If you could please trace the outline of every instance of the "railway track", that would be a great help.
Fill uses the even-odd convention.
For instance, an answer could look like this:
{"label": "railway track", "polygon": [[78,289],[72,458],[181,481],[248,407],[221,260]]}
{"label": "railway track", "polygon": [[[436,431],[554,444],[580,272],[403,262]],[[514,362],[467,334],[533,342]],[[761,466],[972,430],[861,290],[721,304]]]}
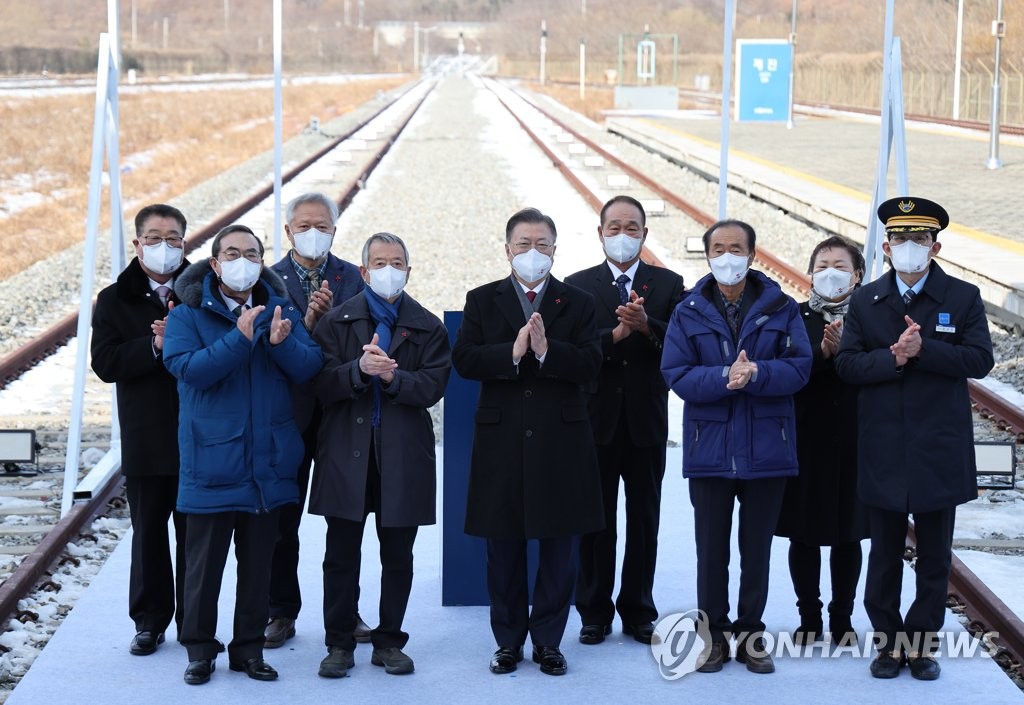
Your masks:
{"label": "railway track", "polygon": [[[68,543],[81,534],[92,520],[112,507],[123,507],[121,474],[117,473],[86,501],[77,503],[65,518],[59,519],[60,495],[58,473],[49,473],[57,488],[25,489],[26,479],[34,486],[46,482],[45,475],[24,478],[0,473],[0,498],[24,498],[7,512],[8,516],[24,512],[26,524],[0,526],[0,543],[7,536],[18,537],[17,546],[5,545],[0,553],[25,555],[13,572],[0,570],[0,620],[33,618],[18,610],[18,602],[36,586],[66,550]],[[361,144],[372,142],[372,148],[352,150],[353,158],[347,160],[347,181],[337,197],[341,210],[348,206],[408,124],[433,87],[433,82],[413,87],[290,169],[281,178],[287,184],[339,148],[356,141]],[[73,337],[77,326],[78,314],[69,314],[0,361],[0,388],[4,387],[62,347]],[[272,181],[253,191],[250,196],[228,208],[207,225],[186,238],[186,252],[193,252],[202,247],[222,227],[235,221],[273,195]],[[62,448],[59,437],[39,440],[46,442],[50,462],[57,459]],[[398,109],[399,114],[383,119],[386,112]],[[57,463],[49,462],[52,471]],[[406,105],[396,107],[403,99]]]}
{"label": "railway track", "polygon": [[[537,144],[597,212],[607,197],[606,189],[616,190],[621,180],[608,177],[626,175],[635,189],[638,184],[647,194],[640,199],[655,206],[662,201],[664,209],[654,217],[684,219],[705,228],[716,220],[606,149],[528,99],[490,81],[487,85]],[[0,617],[5,621],[14,615],[18,600],[37,583],[51,564],[59,558],[68,540],[120,495],[120,483],[116,477],[90,500],[76,505],[75,510],[48,533],[37,549],[23,561],[16,574],[0,585]],[[1016,625],[1006,614],[1011,612],[968,570],[957,561],[951,581],[951,599],[963,604],[976,631],[999,632],[1002,641],[997,641],[1004,661],[1019,671],[1024,643],[1024,634],[1018,618]],[[0,388],[65,342],[75,330],[76,316],[61,320],[24,348],[0,360]],[[365,159],[352,172],[348,185],[338,197],[342,209],[348,206],[430,93],[428,87],[394,128],[379,135],[379,144],[368,152]],[[982,388],[972,387],[979,410],[1024,438],[1024,412],[999,400]],[[269,196],[273,186],[265,186],[248,199],[228,209],[213,222],[187,239],[186,248],[194,252],[222,226],[234,221]],[[795,289],[807,292],[809,277],[767,251],[758,250],[759,263]],[[376,114],[288,172],[284,180],[289,181],[358,133],[371,127],[370,123],[387,109],[387,105]],[[656,252],[645,250],[644,259],[655,264],[661,263]]]}
{"label": "railway track", "polygon": [[[1018,684],[1024,676],[1024,623],[960,560],[954,556],[949,585],[949,606],[966,615],[968,631],[978,638],[988,637],[994,645],[994,657]],[[509,109],[538,145],[595,210],[599,211],[605,199],[587,187],[587,179],[578,175],[569,161],[572,156],[580,157],[580,151],[568,148],[570,144],[583,144],[590,153],[600,156],[602,170],[610,164],[616,170],[626,174],[658,197],[706,228],[716,220],[630,165],[536,104],[520,96],[521,103],[540,114],[556,128],[546,133],[556,137],[552,140],[541,139],[544,130],[529,128],[529,121],[511,107],[512,100],[499,94],[499,100]],[[1024,411],[972,379],[970,386],[972,402],[980,415],[989,419],[1001,429],[1013,432],[1019,440],[1024,439]],[[810,293],[810,277],[764,249],[758,248],[756,258],[762,268],[770,271],[787,286],[805,297]],[[661,265],[654,253],[646,253],[645,261]],[[908,545],[908,557],[913,555],[913,534],[911,530]],[[560,155],[555,146],[561,144],[565,148]],[[498,94],[499,90],[492,83],[488,86]]]}

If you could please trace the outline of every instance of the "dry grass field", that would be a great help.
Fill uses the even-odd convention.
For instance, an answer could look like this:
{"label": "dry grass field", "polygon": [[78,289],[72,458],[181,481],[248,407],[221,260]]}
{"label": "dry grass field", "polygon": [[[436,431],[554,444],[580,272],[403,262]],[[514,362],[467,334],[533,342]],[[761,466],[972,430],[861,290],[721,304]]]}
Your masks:
{"label": "dry grass field", "polygon": [[[4,133],[0,153],[0,280],[84,238],[88,196],[94,97],[89,94],[0,100],[0,121]],[[126,214],[142,203],[171,199],[209,178],[273,147],[272,94],[269,90],[234,90],[225,92],[205,91],[169,93],[155,92],[126,95],[120,99],[121,130],[119,140],[122,168],[122,197]],[[283,92],[284,140],[300,132],[313,115],[325,122],[372,98],[377,92],[397,86],[406,79],[397,77],[337,85],[287,86]],[[100,210],[107,228],[109,206]]]}

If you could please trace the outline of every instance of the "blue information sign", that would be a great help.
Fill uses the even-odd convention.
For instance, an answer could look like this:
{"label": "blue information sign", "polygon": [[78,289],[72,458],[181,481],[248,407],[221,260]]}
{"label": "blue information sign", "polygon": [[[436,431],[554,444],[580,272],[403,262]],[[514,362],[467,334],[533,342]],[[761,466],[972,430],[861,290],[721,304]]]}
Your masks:
{"label": "blue information sign", "polygon": [[789,108],[790,76],[792,64],[792,47],[787,40],[737,40],[736,59],[736,121],[787,121]]}

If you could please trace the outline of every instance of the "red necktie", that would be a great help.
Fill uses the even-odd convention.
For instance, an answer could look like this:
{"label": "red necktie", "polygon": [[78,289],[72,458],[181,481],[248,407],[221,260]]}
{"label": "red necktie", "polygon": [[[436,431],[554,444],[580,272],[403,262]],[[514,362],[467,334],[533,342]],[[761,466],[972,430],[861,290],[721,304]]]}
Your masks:
{"label": "red necktie", "polygon": [[531,304],[532,303],[533,303],[537,295],[536,291],[530,291],[526,292],[526,295]]}

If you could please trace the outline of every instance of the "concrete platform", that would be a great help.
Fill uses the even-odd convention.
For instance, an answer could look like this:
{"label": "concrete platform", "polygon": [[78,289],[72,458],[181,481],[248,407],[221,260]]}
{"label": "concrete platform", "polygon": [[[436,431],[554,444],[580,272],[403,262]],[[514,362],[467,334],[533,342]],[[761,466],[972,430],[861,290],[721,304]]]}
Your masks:
{"label": "concrete platform", "polygon": [[[1004,168],[990,171],[983,166],[988,154],[987,135],[967,131],[907,124],[908,183],[910,192],[942,203],[951,216],[951,225],[939,236],[943,246],[939,259],[950,273],[978,284],[991,310],[1004,309],[1012,322],[1024,323],[1024,223],[1020,207],[1020,186],[1024,181],[1024,141],[1008,137],[1000,147]],[[729,185],[859,242],[864,242],[876,174],[880,139],[878,120],[802,117],[790,131],[781,123],[732,123],[730,127]],[[721,125],[718,117],[704,112],[680,112],[673,115],[609,117],[606,128],[628,138],[653,144],[666,154],[718,179]],[[894,161],[890,166],[887,195],[896,195]]]}
{"label": "concrete platform", "polygon": [[[127,615],[129,542],[124,540],[8,700],[8,705],[34,705],[41,702],[168,705],[214,702],[219,705],[287,702],[291,705],[328,702],[489,703],[624,703],[640,698],[649,703],[714,702],[727,698],[730,703],[794,702],[813,693],[814,703],[846,705],[853,699],[868,703],[927,700],[933,705],[960,705],[965,693],[985,692],[985,703],[1021,703],[1023,695],[987,656],[941,659],[942,676],[936,683],[914,681],[906,671],[892,681],[877,681],[868,674],[869,659],[846,652],[834,658],[819,646],[811,655],[777,657],[775,675],[753,675],[733,660],[718,674],[690,674],[671,682],[662,677],[649,648],[621,635],[619,624],[604,645],[583,646],[575,639],[581,623],[574,611],[561,646],[569,662],[569,674],[559,678],[544,676],[528,658],[514,675],[491,675],[486,665],[494,648],[485,607],[440,607],[439,527],[422,528],[416,544],[416,575],[405,627],[412,635],[406,651],[417,661],[414,675],[389,676],[369,663],[370,646],[359,645],[351,677],[335,681],[317,677],[318,663],[325,654],[321,616],[324,521],[318,517],[307,517],[302,526],[303,551],[300,570],[305,605],[297,625],[297,636],[284,647],[264,654],[281,675],[277,682],[261,683],[229,670],[223,656],[209,684],[191,687],[182,681],[187,655],[171,636],[155,655],[140,658],[127,653],[133,630]],[[692,516],[678,448],[670,448],[664,491],[659,564],[655,595],[663,617],[694,608],[695,579]],[[777,539],[773,548],[772,579],[766,621],[771,632],[794,629],[797,619],[786,561],[787,541]],[[361,613],[373,625],[379,592],[376,540],[371,528],[364,541]],[[220,637],[230,640],[234,569],[229,562],[220,603]],[[859,603],[853,624],[862,635],[870,627]],[[948,613],[945,628],[954,636],[964,633],[955,618]],[[904,602],[908,604],[914,575],[908,568],[904,576]],[[733,596],[737,593],[738,557],[733,557]],[[822,591],[828,591],[826,570]]]}

